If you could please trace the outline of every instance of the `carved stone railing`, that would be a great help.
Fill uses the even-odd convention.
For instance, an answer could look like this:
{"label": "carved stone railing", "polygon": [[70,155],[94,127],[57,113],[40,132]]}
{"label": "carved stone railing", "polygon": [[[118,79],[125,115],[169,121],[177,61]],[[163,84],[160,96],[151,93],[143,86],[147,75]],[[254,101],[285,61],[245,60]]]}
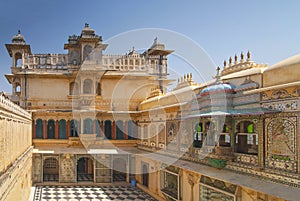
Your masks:
{"label": "carved stone railing", "polygon": [[40,69],[51,70],[55,69],[57,70],[62,69],[67,69],[68,57],[68,55],[66,54],[33,54],[26,57],[25,57],[23,66],[25,69],[25,67],[29,69]]}
{"label": "carved stone railing", "polygon": [[9,112],[9,113],[13,113],[17,115],[19,115],[28,119],[31,119],[31,114],[26,111],[19,106],[10,101],[5,95],[1,94],[0,95],[0,109],[3,109]]}

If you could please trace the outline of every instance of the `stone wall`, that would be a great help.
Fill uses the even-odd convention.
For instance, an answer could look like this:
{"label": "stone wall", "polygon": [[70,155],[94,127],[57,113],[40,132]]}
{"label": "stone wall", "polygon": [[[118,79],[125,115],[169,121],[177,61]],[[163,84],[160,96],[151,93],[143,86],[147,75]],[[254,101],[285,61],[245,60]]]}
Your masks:
{"label": "stone wall", "polygon": [[30,194],[31,184],[32,151],[31,128],[31,115],[7,99],[4,95],[0,95],[0,162],[0,201],[16,201],[28,200]]}

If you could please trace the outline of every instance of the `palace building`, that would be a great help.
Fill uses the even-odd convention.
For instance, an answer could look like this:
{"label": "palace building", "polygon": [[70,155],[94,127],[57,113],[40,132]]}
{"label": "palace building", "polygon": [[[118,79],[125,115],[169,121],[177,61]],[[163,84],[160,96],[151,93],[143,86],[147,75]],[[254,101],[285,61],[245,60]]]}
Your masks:
{"label": "palace building", "polygon": [[[206,83],[196,83],[190,72],[178,79],[176,88],[169,92],[165,89],[172,81],[168,76],[167,56],[174,51],[169,49],[156,38],[147,50],[140,52],[134,50],[122,55],[109,55],[104,52],[109,44],[104,44],[101,36],[96,35],[87,23],[79,35],[71,35],[64,47],[66,54],[34,54],[20,32],[12,38],[12,44],[6,44],[7,51],[12,59],[11,74],[4,75],[12,86],[11,102],[3,97],[4,103],[0,102],[1,116],[2,125],[8,124],[13,128],[7,132],[18,133],[16,136],[7,134],[0,136],[1,156],[8,163],[0,164],[0,174],[7,172],[20,170],[10,170],[9,164],[15,164],[14,159],[20,157],[20,167],[32,169],[23,178],[22,189],[18,186],[9,188],[2,185],[3,181],[11,182],[0,175],[1,188],[7,193],[25,191],[32,185],[93,185],[137,181],[137,187],[159,200],[188,200],[203,201],[207,200],[238,201],[258,200],[263,201],[299,200],[300,194],[300,101],[300,55],[293,56],[272,66],[254,63],[249,52],[225,61],[222,69],[218,68],[214,79]],[[21,144],[3,152],[3,148],[13,146],[4,142],[12,137]],[[3,157],[8,153],[14,153],[10,159]],[[8,112],[14,110],[13,117],[7,117]],[[11,108],[5,108],[8,103]]]}

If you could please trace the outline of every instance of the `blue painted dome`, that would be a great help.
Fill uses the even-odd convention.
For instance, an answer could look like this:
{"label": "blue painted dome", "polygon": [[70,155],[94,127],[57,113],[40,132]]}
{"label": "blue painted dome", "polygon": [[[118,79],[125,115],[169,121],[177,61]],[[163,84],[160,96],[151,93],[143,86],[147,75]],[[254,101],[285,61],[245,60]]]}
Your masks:
{"label": "blue painted dome", "polygon": [[200,92],[200,96],[207,96],[205,95],[220,93],[220,92],[231,93],[233,92],[235,87],[233,85],[226,83],[219,83],[217,84],[211,85],[205,88]]}

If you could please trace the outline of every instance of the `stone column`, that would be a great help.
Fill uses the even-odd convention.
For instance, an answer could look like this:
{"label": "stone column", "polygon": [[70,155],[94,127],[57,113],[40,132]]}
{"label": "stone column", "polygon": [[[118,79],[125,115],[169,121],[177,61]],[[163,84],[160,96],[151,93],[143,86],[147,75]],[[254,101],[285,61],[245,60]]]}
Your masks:
{"label": "stone column", "polygon": [[264,143],[263,139],[264,131],[263,124],[263,120],[262,118],[258,118],[257,120],[257,124],[255,125],[257,125],[258,143],[258,163],[259,167],[263,168],[264,164],[264,154],[263,147]]}
{"label": "stone column", "polygon": [[103,137],[104,135],[104,123],[102,120],[100,123],[100,136]]}
{"label": "stone column", "polygon": [[199,177],[200,176],[192,173],[188,173],[187,178],[188,176],[188,183],[189,183],[191,187],[190,190],[191,188],[190,195],[190,201],[194,201],[194,187]]}
{"label": "stone column", "polygon": [[43,139],[47,139],[47,120],[44,120],[43,123]]}
{"label": "stone column", "polygon": [[58,139],[59,137],[59,123],[57,119],[55,122],[55,139]]}

